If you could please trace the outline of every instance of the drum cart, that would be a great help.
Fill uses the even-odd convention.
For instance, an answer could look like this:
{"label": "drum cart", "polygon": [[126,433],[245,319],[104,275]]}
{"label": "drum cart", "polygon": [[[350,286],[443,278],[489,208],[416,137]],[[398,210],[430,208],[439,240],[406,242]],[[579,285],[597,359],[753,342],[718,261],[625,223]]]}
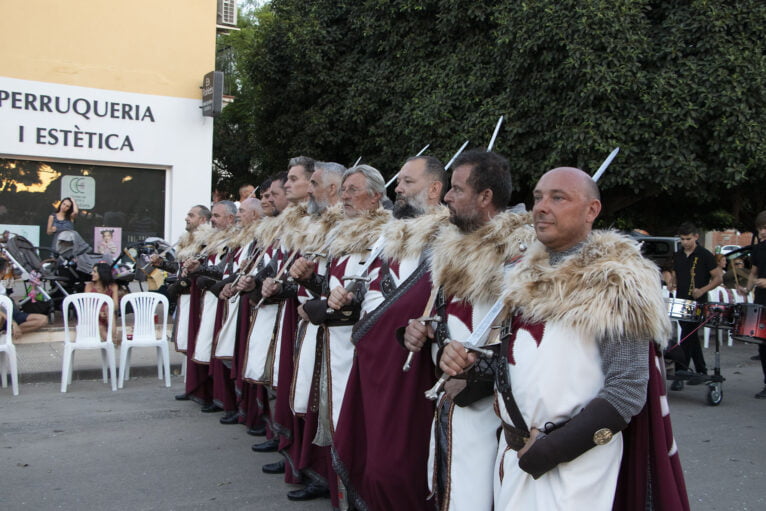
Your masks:
{"label": "drum cart", "polygon": [[[696,330],[705,326],[713,328],[715,332],[715,346],[713,370],[713,375],[703,375],[689,371],[679,371],[666,377],[670,381],[681,381],[694,385],[706,384],[708,388],[707,395],[707,403],[712,406],[718,406],[723,401],[723,383],[726,379],[721,375],[720,354],[722,339],[722,329],[731,329],[734,325],[735,312],[733,304],[727,304],[712,302],[700,305],[693,301],[676,299],[666,299],[671,319],[701,322],[694,332],[696,342]],[[680,349],[678,344],[669,349]]]}
{"label": "drum cart", "polygon": [[708,388],[707,397],[707,403],[712,406],[717,406],[723,401],[723,383],[725,380],[721,373],[720,358],[721,336],[721,330],[716,327],[715,334],[715,348],[713,370],[713,374],[707,376],[686,371],[666,376],[668,381],[682,381],[693,385],[702,384],[706,384]]}

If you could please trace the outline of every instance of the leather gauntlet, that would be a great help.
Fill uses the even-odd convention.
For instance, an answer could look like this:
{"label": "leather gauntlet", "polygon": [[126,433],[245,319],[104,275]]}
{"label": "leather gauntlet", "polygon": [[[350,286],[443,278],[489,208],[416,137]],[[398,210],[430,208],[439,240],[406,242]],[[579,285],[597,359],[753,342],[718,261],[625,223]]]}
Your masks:
{"label": "leather gauntlet", "polygon": [[547,433],[541,432],[529,449],[519,460],[519,467],[537,479],[561,463],[572,461],[585,452],[598,445],[603,445],[609,442],[614,434],[626,428],[627,424],[615,408],[606,400],[602,398],[595,398],[581,412],[563,425],[550,429]]}

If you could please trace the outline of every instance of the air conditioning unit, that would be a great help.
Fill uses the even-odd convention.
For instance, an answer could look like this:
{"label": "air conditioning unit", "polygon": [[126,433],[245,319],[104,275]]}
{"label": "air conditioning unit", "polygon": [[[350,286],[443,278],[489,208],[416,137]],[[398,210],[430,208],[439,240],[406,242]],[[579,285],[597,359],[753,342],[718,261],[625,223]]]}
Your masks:
{"label": "air conditioning unit", "polygon": [[217,24],[222,25],[227,25],[236,26],[237,22],[237,5],[236,0],[218,0],[217,20]]}

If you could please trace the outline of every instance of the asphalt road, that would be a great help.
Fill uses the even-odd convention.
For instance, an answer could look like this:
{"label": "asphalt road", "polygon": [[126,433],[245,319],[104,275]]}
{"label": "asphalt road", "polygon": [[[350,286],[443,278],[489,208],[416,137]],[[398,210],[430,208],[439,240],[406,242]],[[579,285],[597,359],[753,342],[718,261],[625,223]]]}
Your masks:
{"label": "asphalt road", "polygon": [[[62,395],[56,382],[22,384],[19,397],[12,397],[9,389],[0,389],[0,507],[4,510],[100,510],[104,509],[163,510],[252,509],[259,510],[330,510],[328,499],[304,503],[289,502],[284,494],[293,487],[283,484],[281,477],[261,474],[261,465],[278,459],[277,455],[252,453],[249,446],[259,439],[246,435],[244,426],[223,426],[218,423],[219,414],[202,414],[194,403],[174,401],[173,395],[182,389],[181,377],[174,377],[173,389],[164,388],[159,380],[147,377],[127,381],[125,388],[114,393],[102,382],[77,381]],[[717,407],[706,404],[706,386],[690,387],[670,395],[671,415],[693,510],[766,510],[766,500],[762,488],[766,475],[766,445],[763,432],[766,424],[766,400],[755,400],[752,395],[763,387],[759,362],[749,360],[756,351],[755,346],[742,344],[722,348],[721,361],[725,378],[723,402]],[[704,351],[710,367],[714,364],[712,350]]]}

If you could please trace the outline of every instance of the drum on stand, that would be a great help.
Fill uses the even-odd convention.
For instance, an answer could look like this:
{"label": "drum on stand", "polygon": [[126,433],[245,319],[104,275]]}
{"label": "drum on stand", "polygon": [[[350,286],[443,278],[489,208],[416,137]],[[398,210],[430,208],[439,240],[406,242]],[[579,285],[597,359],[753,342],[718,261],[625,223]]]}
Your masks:
{"label": "drum on stand", "polygon": [[695,301],[675,298],[666,298],[665,300],[668,310],[669,317],[672,319],[682,321],[697,322],[701,321],[701,309]]}
{"label": "drum on stand", "polygon": [[766,307],[756,304],[737,304],[735,312],[735,323],[731,335],[733,339],[744,342],[757,343],[757,344],[766,343]]}
{"label": "drum on stand", "polygon": [[712,328],[733,329],[735,322],[735,305],[721,302],[710,302],[702,304],[702,313],[703,317],[707,322],[707,326]]}

